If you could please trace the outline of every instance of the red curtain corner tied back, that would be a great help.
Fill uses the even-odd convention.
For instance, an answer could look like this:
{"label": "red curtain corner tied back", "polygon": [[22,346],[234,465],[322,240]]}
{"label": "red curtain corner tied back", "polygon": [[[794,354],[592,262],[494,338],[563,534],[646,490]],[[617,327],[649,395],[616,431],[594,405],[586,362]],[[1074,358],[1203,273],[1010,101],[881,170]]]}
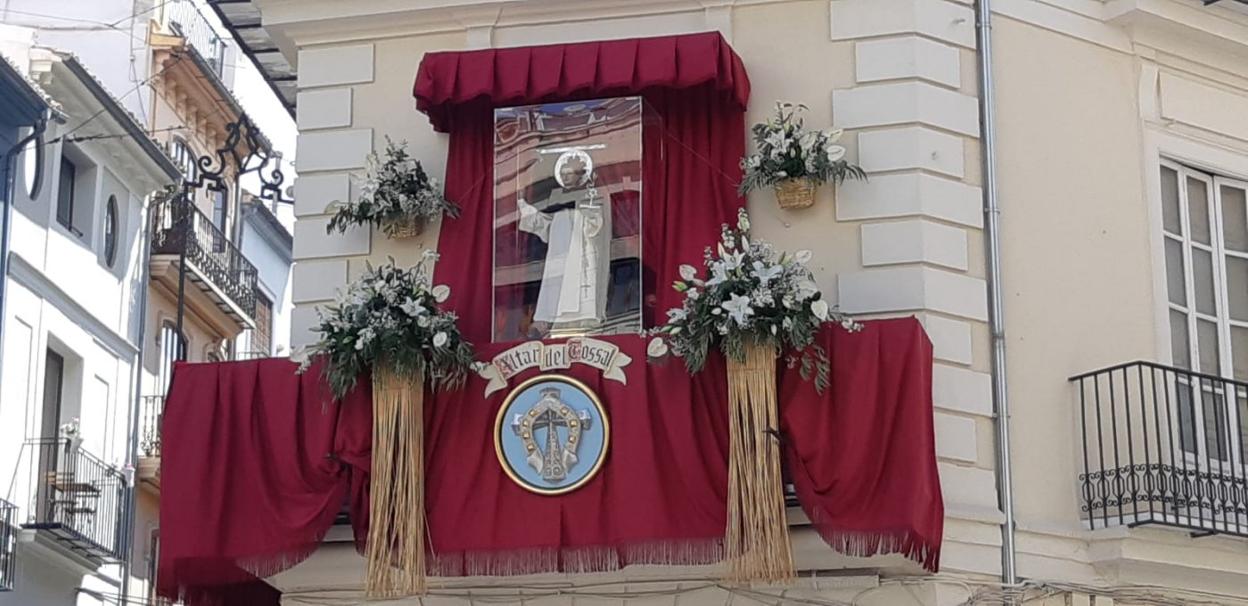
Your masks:
{"label": "red curtain corner tied back", "polygon": [[[434,575],[459,575],[605,571],[637,563],[703,564],[718,561],[726,521],[727,451],[726,384],[722,360],[713,356],[704,372],[690,377],[679,360],[649,365],[641,335],[601,336],[632,358],[627,385],[608,380],[592,368],[576,365],[564,372],[599,393],[612,426],[612,448],[600,473],[577,491],[556,497],[531,494],[510,481],[493,454],[492,428],[506,390],[485,397],[485,380],[474,376],[459,392],[426,394],[426,506]],[[449,304],[461,317],[461,328],[485,361],[514,344],[490,343],[490,241],[492,210],[492,107],[641,94],[663,119],[664,160],[643,159],[646,266],[657,276],[648,316],[680,304],[670,285],[680,262],[699,264],[703,248],[719,237],[719,225],[735,218],[749,84],[742,62],[717,33],[682,36],[425,55],[416,79],[416,103],[437,130],[450,133],[446,195],[464,207],[460,219],[443,222],[434,282],[451,285]],[[274,574],[296,564],[314,551],[345,503],[361,545],[367,522],[367,485],[371,432],[369,381],[342,402],[332,401],[315,367],[301,376],[287,360],[177,365],[163,420],[160,594],[185,596]],[[835,549],[853,555],[900,553],[934,571],[938,567],[944,511],[934,453],[930,342],[915,319],[870,321],[859,334],[829,326],[817,337],[831,358],[831,386],[821,394],[794,369],[781,366],[779,400],[788,474],[813,529]],[[532,369],[513,379],[520,382],[539,371]]]}

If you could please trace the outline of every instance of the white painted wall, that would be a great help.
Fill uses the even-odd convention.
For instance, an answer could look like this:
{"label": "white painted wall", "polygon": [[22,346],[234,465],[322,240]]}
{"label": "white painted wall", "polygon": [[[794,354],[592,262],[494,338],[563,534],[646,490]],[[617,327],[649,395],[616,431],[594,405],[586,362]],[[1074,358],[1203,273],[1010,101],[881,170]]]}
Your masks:
{"label": "white painted wall", "polygon": [[[0,384],[0,469],[8,480],[4,483],[5,497],[19,507],[17,523],[29,520],[37,462],[26,440],[59,437],[42,433],[46,351],[53,350],[65,358],[61,414],[57,425],[79,418],[82,450],[124,470],[129,449],[134,367],[138,359],[137,335],[143,282],[141,249],[146,197],[154,187],[155,163],[113,138],[44,145],[42,189],[32,198],[25,171],[16,171],[10,271],[6,285],[6,328],[3,345],[4,362]],[[53,547],[33,544],[34,534],[23,533],[16,593],[0,595],[0,604],[86,604],[73,591],[95,573],[93,567]],[[71,96],[70,76],[64,67],[52,67],[59,81],[47,89],[56,93],[67,115],[65,122],[50,124],[43,141],[55,141],[103,107],[84,96]],[[74,225],[82,234],[74,234],[55,220],[62,153],[70,155],[78,166]],[[105,258],[105,208],[110,197],[117,200],[117,253],[111,268]],[[85,135],[113,123],[106,114],[98,123],[77,132]],[[29,64],[31,55],[10,58]],[[32,56],[45,62],[49,58],[37,51]],[[106,574],[116,578],[116,568]]]}
{"label": "white painted wall", "polygon": [[[260,289],[273,304],[272,333],[272,349],[269,353],[278,357],[290,355],[290,315],[293,310],[291,281],[292,269],[289,250],[280,251],[282,244],[266,237],[264,232],[257,229],[253,219],[244,218],[241,248],[244,255],[257,269]],[[255,351],[250,340],[252,331],[246,331],[238,338],[237,351]]]}

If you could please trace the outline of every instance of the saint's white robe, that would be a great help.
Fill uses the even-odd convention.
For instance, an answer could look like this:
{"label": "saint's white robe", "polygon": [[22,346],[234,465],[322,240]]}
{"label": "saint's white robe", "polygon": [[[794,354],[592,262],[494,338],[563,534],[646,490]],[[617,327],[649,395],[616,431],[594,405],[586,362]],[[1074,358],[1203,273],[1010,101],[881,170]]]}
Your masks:
{"label": "saint's white robe", "polygon": [[548,246],[534,319],[534,321],[552,323],[552,331],[571,328],[590,328],[605,321],[610,262],[611,214],[607,200],[589,201],[586,190],[567,191],[556,189],[547,204],[575,201],[576,207],[545,214],[522,199],[517,200],[520,216],[518,229],[540,237]]}

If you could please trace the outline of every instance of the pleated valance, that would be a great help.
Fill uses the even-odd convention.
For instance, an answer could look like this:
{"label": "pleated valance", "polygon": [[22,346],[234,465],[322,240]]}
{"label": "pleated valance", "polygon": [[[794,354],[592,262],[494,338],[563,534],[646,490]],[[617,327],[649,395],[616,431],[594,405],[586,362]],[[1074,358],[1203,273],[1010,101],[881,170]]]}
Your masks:
{"label": "pleated valance", "polygon": [[427,114],[436,131],[450,132],[454,106],[474,104],[502,106],[631,95],[659,89],[675,90],[708,87],[724,95],[740,110],[744,110],[749,96],[749,80],[741,60],[717,31],[686,35],[464,51],[428,53],[421,62],[414,87],[417,109]]}

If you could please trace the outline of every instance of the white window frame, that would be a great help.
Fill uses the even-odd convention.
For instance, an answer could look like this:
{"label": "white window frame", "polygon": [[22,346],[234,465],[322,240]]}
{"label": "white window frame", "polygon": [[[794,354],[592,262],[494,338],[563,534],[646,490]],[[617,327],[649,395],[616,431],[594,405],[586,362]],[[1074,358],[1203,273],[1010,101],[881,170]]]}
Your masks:
{"label": "white window frame", "polygon": [[[1234,362],[1231,335],[1231,327],[1248,328],[1248,323],[1230,318],[1227,276],[1227,256],[1248,260],[1248,254],[1226,250],[1224,224],[1222,213],[1222,187],[1229,186],[1248,191],[1248,182],[1223,176],[1162,157],[1156,168],[1158,183],[1163,167],[1176,173],[1179,201],[1180,234],[1171,233],[1164,224],[1164,194],[1159,195],[1162,269],[1161,295],[1165,310],[1163,315],[1168,342],[1170,333],[1170,312],[1183,313],[1187,325],[1189,370],[1234,380]],[[1189,464],[1220,462],[1230,465],[1241,465],[1245,461],[1238,432],[1240,420],[1238,403],[1246,395],[1241,392],[1228,399],[1223,382],[1215,388],[1202,388],[1191,405],[1197,453],[1180,448]],[[1214,317],[1197,310],[1192,249],[1204,251],[1211,255],[1214,292]],[[1208,195],[1209,245],[1193,240],[1188,185],[1189,179],[1203,182]],[[1209,450],[1204,413],[1204,396],[1222,397],[1225,446],[1226,458],[1215,456]],[[1167,241],[1178,241],[1182,247],[1185,297],[1184,306],[1169,301],[1168,276],[1164,248]],[[1212,323],[1217,327],[1217,369],[1202,368],[1198,327],[1200,321]],[[1172,344],[1167,351],[1171,364],[1177,367]],[[1182,433],[1182,424],[1174,417],[1174,426]]]}

